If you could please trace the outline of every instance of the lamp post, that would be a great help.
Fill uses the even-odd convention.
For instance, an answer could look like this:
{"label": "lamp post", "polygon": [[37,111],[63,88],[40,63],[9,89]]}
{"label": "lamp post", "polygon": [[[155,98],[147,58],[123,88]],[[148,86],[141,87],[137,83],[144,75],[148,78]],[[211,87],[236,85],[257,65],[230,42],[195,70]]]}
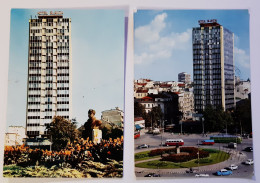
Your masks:
{"label": "lamp post", "polygon": [[205,133],[204,128],[204,117],[201,117],[202,127],[202,131],[203,137]]}
{"label": "lamp post", "polygon": [[199,170],[199,139],[198,142],[198,154],[197,152],[198,156],[198,172]]}
{"label": "lamp post", "polygon": [[161,147],[163,145],[162,138],[162,132],[163,134],[162,125],[162,118],[160,121],[160,125],[161,131],[160,129],[161,135]]}
{"label": "lamp post", "polygon": [[181,125],[181,136],[182,134],[182,123],[183,121],[182,120],[180,121]]}

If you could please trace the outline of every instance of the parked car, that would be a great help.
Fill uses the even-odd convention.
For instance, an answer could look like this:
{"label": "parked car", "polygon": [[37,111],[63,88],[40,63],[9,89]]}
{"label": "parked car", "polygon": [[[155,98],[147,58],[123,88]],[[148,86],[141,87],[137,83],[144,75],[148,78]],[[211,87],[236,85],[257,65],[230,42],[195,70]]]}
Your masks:
{"label": "parked car", "polygon": [[230,170],[237,170],[238,168],[238,166],[233,164],[232,164],[227,168]]}
{"label": "parked car", "polygon": [[153,130],[153,135],[160,134],[160,129],[156,128]]}
{"label": "parked car", "polygon": [[221,170],[216,172],[216,175],[221,176],[232,175],[232,171],[230,170],[225,169],[221,169]]}
{"label": "parked car", "polygon": [[209,177],[209,174],[195,174],[195,177]]}
{"label": "parked car", "polygon": [[249,165],[253,165],[254,163],[253,159],[249,159],[245,161],[244,164]]}
{"label": "parked car", "polygon": [[188,168],[190,169],[186,170],[186,173],[194,173],[196,171],[192,168]]}
{"label": "parked car", "polygon": [[246,147],[244,150],[244,151],[251,152],[253,151],[253,147]]}
{"label": "parked car", "polygon": [[149,148],[150,146],[151,145],[143,144],[141,145],[140,146],[139,144],[138,149],[145,148]]}
{"label": "parked car", "polygon": [[160,177],[160,174],[150,173],[144,176],[145,177]]}
{"label": "parked car", "polygon": [[228,144],[228,148],[237,148],[237,143],[231,142]]}

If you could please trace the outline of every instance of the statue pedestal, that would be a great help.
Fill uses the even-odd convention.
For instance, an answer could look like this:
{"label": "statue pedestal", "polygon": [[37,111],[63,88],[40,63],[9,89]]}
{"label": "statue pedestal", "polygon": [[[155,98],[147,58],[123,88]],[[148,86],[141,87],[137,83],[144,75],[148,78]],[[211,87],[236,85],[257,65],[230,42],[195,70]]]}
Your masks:
{"label": "statue pedestal", "polygon": [[179,154],[180,152],[180,147],[176,147],[176,151],[177,149],[176,153]]}
{"label": "statue pedestal", "polygon": [[93,129],[92,134],[92,142],[95,144],[97,144],[101,142],[102,138],[102,131],[98,129]]}

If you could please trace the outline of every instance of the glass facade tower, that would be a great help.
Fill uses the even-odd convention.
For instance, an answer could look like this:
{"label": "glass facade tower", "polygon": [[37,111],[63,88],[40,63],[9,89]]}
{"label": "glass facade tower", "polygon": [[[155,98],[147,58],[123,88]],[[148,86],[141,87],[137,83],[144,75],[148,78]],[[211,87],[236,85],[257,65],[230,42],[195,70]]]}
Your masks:
{"label": "glass facade tower", "polygon": [[61,116],[67,119],[71,119],[71,66],[72,62],[71,45],[71,18],[63,18],[63,12],[56,11],[49,14],[46,12],[38,12],[38,18],[32,19],[29,20],[29,40],[28,63],[27,100],[26,123],[26,133],[28,137],[47,137],[46,124],[51,123],[53,116]]}
{"label": "glass facade tower", "polygon": [[235,86],[234,77],[234,36],[232,32],[222,26],[215,20],[203,21],[199,21],[200,27],[193,28],[192,34],[193,54],[193,69],[194,89],[194,93],[195,111],[202,112],[207,105],[211,105],[215,108],[218,106],[223,108],[224,110],[232,108],[235,106],[234,91],[234,84]]}

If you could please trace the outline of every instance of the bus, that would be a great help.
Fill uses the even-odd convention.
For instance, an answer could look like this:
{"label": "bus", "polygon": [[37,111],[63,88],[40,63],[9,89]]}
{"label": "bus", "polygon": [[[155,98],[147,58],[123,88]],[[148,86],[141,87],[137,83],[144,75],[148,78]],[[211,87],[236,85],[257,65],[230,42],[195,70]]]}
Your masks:
{"label": "bus", "polygon": [[183,146],[184,145],[184,141],[181,139],[167,139],[165,143],[166,146]]}
{"label": "bus", "polygon": [[202,145],[213,145],[215,143],[214,140],[203,140],[202,143]]}
{"label": "bus", "polygon": [[212,141],[213,139],[215,143],[228,143],[233,142],[239,144],[242,142],[242,138],[240,136],[232,135],[213,135],[215,136],[211,136],[210,138]]}

